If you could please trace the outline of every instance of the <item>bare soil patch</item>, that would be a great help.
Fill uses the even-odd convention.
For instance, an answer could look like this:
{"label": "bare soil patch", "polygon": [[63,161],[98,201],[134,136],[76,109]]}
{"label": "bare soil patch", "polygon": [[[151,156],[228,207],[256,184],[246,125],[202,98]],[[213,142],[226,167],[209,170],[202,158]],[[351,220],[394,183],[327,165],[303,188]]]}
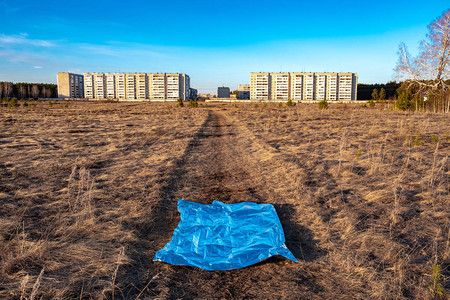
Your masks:
{"label": "bare soil patch", "polygon": [[[64,103],[51,106],[44,102],[35,106],[0,109],[0,298],[29,297],[33,294],[50,298],[248,298],[432,298],[431,283],[432,265],[441,265],[442,284],[448,290],[449,262],[449,208],[448,163],[450,127],[447,115],[417,113],[413,114],[335,104],[322,112],[315,104],[281,108],[276,105],[232,104],[201,104],[199,108],[180,108],[168,103]],[[215,199],[229,203],[249,201],[274,203],[285,231],[287,246],[299,260],[299,264],[279,258],[272,258],[254,266],[238,270],[211,272],[189,267],[174,266],[152,261],[154,254],[168,242],[179,220],[176,204],[178,198],[207,204]]]}

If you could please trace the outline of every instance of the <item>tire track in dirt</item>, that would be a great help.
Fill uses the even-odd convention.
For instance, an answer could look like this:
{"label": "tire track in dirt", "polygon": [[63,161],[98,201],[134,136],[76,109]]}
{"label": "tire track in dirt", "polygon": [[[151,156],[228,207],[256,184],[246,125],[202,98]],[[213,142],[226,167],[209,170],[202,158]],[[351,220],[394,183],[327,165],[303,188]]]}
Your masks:
{"label": "tire track in dirt", "polygon": [[[241,298],[245,297],[256,298],[303,297],[316,298],[323,289],[312,274],[314,267],[311,263],[323,254],[319,251],[311,231],[305,226],[299,225],[297,210],[292,199],[295,189],[280,178],[274,181],[270,177],[285,172],[282,162],[277,161],[269,146],[256,143],[253,135],[235,120],[230,118],[216,107],[210,107],[207,119],[187,147],[183,155],[176,163],[166,179],[166,185],[161,191],[160,200],[153,209],[154,224],[145,237],[151,241],[152,249],[146,253],[148,260],[152,259],[155,252],[163,247],[169,240],[179,220],[176,204],[178,198],[208,204],[215,200],[231,203],[249,201],[273,203],[278,213],[285,231],[288,246],[301,263],[297,264],[287,260],[275,257],[254,266],[238,270],[210,272],[191,267],[173,266],[158,262],[147,266],[149,270],[145,281],[150,282],[144,292],[145,296],[168,298]],[[273,172],[272,168],[281,168],[280,172]]]}

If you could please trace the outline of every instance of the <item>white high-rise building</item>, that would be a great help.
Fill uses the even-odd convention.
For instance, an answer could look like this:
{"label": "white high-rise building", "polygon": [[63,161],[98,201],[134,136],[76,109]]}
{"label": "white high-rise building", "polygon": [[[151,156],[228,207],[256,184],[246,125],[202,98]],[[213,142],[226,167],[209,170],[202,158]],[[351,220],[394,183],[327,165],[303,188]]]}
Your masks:
{"label": "white high-rise building", "polygon": [[176,100],[179,98],[180,94],[180,78],[179,74],[166,74],[166,80],[167,94],[166,98],[172,100]]}
{"label": "white high-rise building", "polygon": [[145,73],[137,73],[136,76],[136,99],[143,100],[148,99],[148,87],[147,74]]}
{"label": "white high-rise building", "polygon": [[85,75],[84,73],[84,90],[85,92],[84,97],[90,99],[96,98],[95,97],[94,89],[95,91],[94,84],[94,75],[90,73],[86,73]]}
{"label": "white high-rise building", "polygon": [[327,80],[327,74],[325,73],[315,73],[314,76],[315,85],[314,86],[315,100],[321,100],[326,99],[326,87],[327,83],[326,78]]}
{"label": "white high-rise building", "polygon": [[281,101],[287,101],[289,98],[290,93],[289,89],[290,79],[289,73],[272,73],[270,74],[271,84],[271,99]]}
{"label": "white high-rise building", "polygon": [[67,96],[63,95],[62,97],[97,99],[138,100],[177,100],[181,98],[184,100],[188,100],[190,96],[190,77],[182,73],[86,73],[83,75],[72,74],[63,72],[58,74],[58,86],[64,94],[70,87],[73,91],[71,95],[67,92]]}
{"label": "white high-rise building", "polygon": [[107,73],[106,75],[105,73],[106,83],[106,98],[111,99],[116,99],[116,74],[111,73]]}
{"label": "white high-rise building", "polygon": [[299,101],[303,100],[303,79],[304,77],[302,73],[291,73],[290,75],[291,85],[290,83],[291,89],[291,93],[290,93],[292,101]]}
{"label": "white high-rise building", "polygon": [[314,73],[304,73],[304,79],[303,92],[304,98],[301,100],[306,100],[310,101],[314,100],[314,87],[315,83],[314,79]]}
{"label": "white high-rise building", "polygon": [[356,84],[353,84],[356,79],[356,74],[352,73],[339,73],[338,76],[338,99],[343,101],[356,99]]}
{"label": "white high-rise building", "polygon": [[325,99],[331,101],[345,101],[356,100],[357,96],[357,73],[268,73],[264,73],[251,73],[250,78],[251,82],[250,87],[250,99],[260,100],[286,101],[289,99],[296,101],[317,101]]}
{"label": "white high-rise building", "polygon": [[135,100],[136,98],[136,75],[133,73],[127,73],[126,76],[126,99],[129,100]]}
{"label": "white high-rise building", "polygon": [[337,73],[327,73],[327,88],[326,86],[327,92],[327,99],[331,101],[336,101],[337,99]]}
{"label": "white high-rise building", "polygon": [[152,73],[154,74],[149,74],[148,79],[149,84],[150,88],[150,99],[157,100],[165,100],[166,98],[166,74],[164,73]]}
{"label": "white high-rise building", "polygon": [[125,100],[126,98],[126,77],[124,73],[116,73],[115,76],[115,80],[116,96],[118,100]]}
{"label": "white high-rise building", "polygon": [[94,83],[95,89],[94,87],[95,94],[95,98],[100,99],[104,99],[106,94],[105,95],[106,90],[106,86],[105,75],[102,73],[95,73],[94,76]]}
{"label": "white high-rise building", "polygon": [[271,86],[270,73],[251,73],[250,82],[250,99],[261,100],[269,100],[271,99],[270,94],[271,90]]}

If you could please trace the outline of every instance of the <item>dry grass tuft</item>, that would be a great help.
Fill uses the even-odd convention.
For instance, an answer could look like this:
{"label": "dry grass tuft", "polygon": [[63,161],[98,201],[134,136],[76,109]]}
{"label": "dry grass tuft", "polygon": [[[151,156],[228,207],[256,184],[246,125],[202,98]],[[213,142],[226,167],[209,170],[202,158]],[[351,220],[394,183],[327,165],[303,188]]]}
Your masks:
{"label": "dry grass tuft", "polygon": [[[275,104],[200,104],[197,108],[161,103],[97,103],[71,102],[67,105],[39,103],[35,106],[0,109],[0,228],[0,299],[81,298],[135,299],[154,298],[348,298],[390,299],[447,297],[449,287],[450,231],[448,156],[450,152],[448,116],[440,114],[402,113],[347,104],[331,104],[327,110],[319,110],[317,105],[300,104],[288,107]],[[245,201],[274,203],[285,230],[287,245],[300,260],[298,265],[276,257],[248,268],[225,272],[213,272],[152,262],[153,254],[168,242],[179,219],[176,209],[177,197],[206,204],[215,199],[231,203]]]}

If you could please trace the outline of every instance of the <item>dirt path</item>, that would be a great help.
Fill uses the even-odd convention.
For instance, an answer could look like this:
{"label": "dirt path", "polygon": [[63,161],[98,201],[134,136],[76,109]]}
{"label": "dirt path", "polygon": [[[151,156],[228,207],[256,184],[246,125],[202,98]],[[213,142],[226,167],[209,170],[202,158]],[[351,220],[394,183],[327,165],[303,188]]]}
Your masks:
{"label": "dirt path", "polygon": [[[290,175],[283,161],[279,161],[275,153],[269,146],[259,144],[247,129],[217,107],[209,110],[208,118],[186,149],[184,155],[177,161],[164,180],[166,184],[161,192],[159,201],[154,209],[154,226],[146,232],[146,239],[150,241],[151,250],[141,256],[141,260],[148,271],[143,282],[147,282],[145,291],[141,295],[168,298],[239,298],[320,297],[320,293],[323,289],[318,281],[311,275],[312,271],[318,276],[314,261],[324,254],[317,246],[311,231],[299,221],[298,207],[294,206],[297,189],[291,181],[280,177]],[[145,260],[151,257],[168,242],[179,220],[176,204],[178,198],[208,204],[215,200],[231,203],[249,201],[272,203],[276,208],[284,227],[288,246],[301,263],[297,264],[282,258],[272,258],[258,265],[238,270],[210,272],[191,267],[173,266],[158,262],[148,264]]]}

